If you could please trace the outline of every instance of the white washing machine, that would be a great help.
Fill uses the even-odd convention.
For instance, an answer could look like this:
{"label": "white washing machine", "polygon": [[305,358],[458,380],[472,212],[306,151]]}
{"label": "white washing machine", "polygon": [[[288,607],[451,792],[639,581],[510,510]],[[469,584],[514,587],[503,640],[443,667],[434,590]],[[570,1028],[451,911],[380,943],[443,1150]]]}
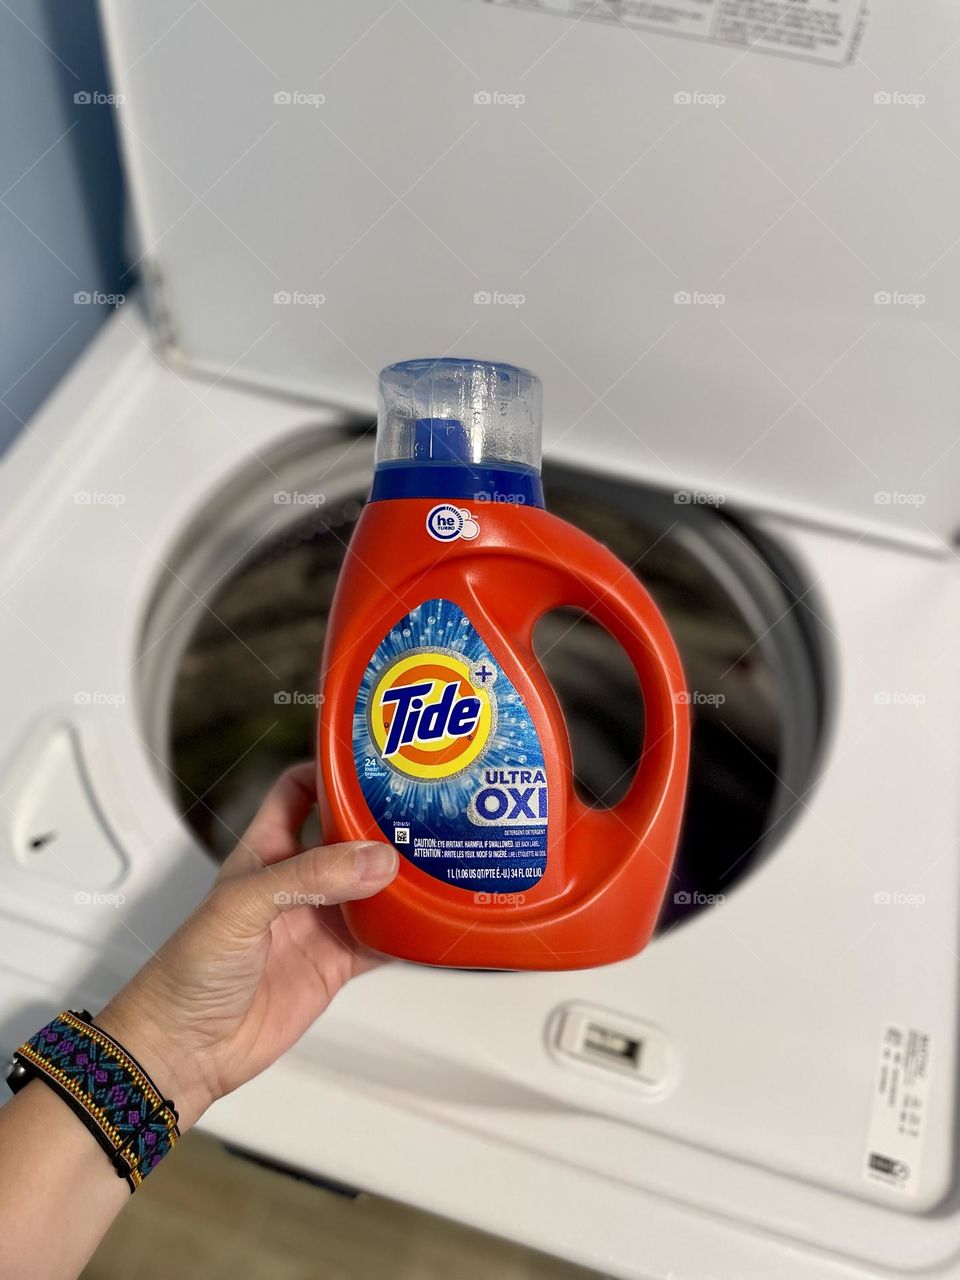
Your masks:
{"label": "white washing machine", "polygon": [[[0,593],[5,621],[0,761],[0,1033],[7,1048],[64,1003],[101,1003],[191,907],[276,767],[310,750],[312,677],[337,564],[369,480],[376,371],[390,360],[445,352],[512,359],[545,379],[548,504],[608,541],[652,586],[680,640],[696,704],[694,779],[678,871],[658,937],[636,960],[597,971],[532,975],[433,971],[394,963],[354,984],[284,1061],[209,1112],[205,1129],[270,1160],[426,1208],[625,1278],[960,1276],[956,1124],[960,579],[952,540],[960,515],[960,89],[960,7],[856,0],[596,0],[352,0],[320,7],[298,0],[176,0],[154,5],[103,4],[148,304],[123,306],[0,469]],[[641,711],[601,635],[552,618],[541,647],[569,715],[580,786],[599,803],[612,802],[638,748]],[[597,1048],[609,1031],[628,1049],[619,1059]]]}

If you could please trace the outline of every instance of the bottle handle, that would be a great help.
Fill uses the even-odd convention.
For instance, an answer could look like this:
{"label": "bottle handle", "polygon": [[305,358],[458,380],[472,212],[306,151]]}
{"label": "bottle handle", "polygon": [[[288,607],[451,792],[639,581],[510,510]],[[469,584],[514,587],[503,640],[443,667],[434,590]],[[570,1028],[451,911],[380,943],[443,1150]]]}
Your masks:
{"label": "bottle handle", "polygon": [[[615,805],[602,810],[582,804],[574,821],[583,825],[588,848],[600,841],[623,843],[628,836],[663,862],[664,887],[671,867],[685,794],[689,752],[689,701],[681,662],[674,641],[658,608],[631,570],[614,560],[617,573],[602,572],[585,584],[594,601],[580,605],[588,615],[603,626],[617,640],[629,658],[640,684],[644,707],[644,728],[640,759],[625,796]],[[662,819],[668,829],[667,839],[657,830]]]}
{"label": "bottle handle", "polygon": [[543,554],[530,556],[522,592],[509,593],[496,610],[509,636],[522,636],[523,663],[556,704],[556,695],[533,650],[533,629],[544,614],[563,607],[577,607],[607,630],[623,648],[637,676],[644,701],[644,736],[639,764],[625,796],[611,808],[593,808],[571,797],[569,834],[570,853],[583,849],[593,858],[628,841],[632,851],[641,846],[663,865],[649,870],[652,882],[661,879],[664,888],[669,875],[684,801],[689,752],[689,702],[679,654],[659,609],[632,571],[591,537],[560,521],[563,532],[562,546],[544,547]]}

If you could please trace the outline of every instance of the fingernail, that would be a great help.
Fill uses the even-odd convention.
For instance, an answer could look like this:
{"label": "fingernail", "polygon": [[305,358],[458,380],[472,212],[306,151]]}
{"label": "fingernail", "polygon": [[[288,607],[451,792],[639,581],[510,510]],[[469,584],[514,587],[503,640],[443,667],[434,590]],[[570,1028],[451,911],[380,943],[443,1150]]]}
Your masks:
{"label": "fingernail", "polygon": [[398,855],[392,846],[375,842],[366,842],[358,845],[354,857],[354,872],[357,880],[365,882],[384,882],[392,878],[397,866]]}

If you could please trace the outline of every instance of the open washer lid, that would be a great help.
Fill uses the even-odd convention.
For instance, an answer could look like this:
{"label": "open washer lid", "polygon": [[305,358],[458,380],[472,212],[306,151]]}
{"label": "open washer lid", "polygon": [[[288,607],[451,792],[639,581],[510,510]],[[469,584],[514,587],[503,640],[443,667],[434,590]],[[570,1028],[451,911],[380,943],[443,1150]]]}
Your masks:
{"label": "open washer lid", "polygon": [[359,408],[373,408],[376,370],[395,359],[445,352],[507,359],[536,368],[547,385],[547,447],[581,465],[630,472],[704,501],[723,500],[941,547],[960,523],[960,78],[960,5],[944,0],[917,6],[878,0],[812,0],[808,3],[726,1],[594,0],[359,0],[317,7],[305,0],[175,0],[158,7],[103,0],[120,109],[119,118],[160,336],[188,367]]}

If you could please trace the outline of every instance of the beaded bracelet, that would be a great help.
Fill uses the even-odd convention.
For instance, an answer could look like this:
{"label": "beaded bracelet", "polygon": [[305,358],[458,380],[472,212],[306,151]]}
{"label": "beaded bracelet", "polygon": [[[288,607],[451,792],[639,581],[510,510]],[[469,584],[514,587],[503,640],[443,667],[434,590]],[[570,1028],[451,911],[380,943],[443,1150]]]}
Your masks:
{"label": "beaded bracelet", "polygon": [[33,1078],[43,1079],[74,1111],[109,1156],[118,1175],[126,1179],[132,1193],[179,1139],[178,1114],[172,1101],[164,1098],[137,1060],[107,1033],[93,1024],[89,1012],[66,1011],[38,1031],[16,1051],[7,1081],[14,1093]]}

